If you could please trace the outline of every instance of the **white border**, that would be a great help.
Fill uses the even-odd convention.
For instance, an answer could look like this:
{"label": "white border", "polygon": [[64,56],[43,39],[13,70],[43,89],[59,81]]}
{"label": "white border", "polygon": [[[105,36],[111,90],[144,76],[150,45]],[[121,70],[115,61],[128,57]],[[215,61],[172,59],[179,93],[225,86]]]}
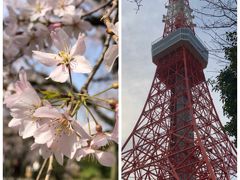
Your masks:
{"label": "white border", "polygon": [[1,60],[0,75],[1,78],[0,83],[1,84],[0,87],[1,87],[0,94],[1,99],[0,102],[1,105],[0,112],[1,121],[0,126],[0,134],[1,132],[0,138],[1,136],[0,145],[0,163],[1,161],[0,170],[0,179],[3,179],[3,0],[1,0],[0,3],[0,7],[1,11],[0,16],[1,23],[0,24],[0,51],[1,57],[0,62]]}
{"label": "white border", "polygon": [[119,125],[118,138],[119,136],[118,143],[118,179],[121,180],[121,169],[122,165],[121,158],[122,140],[122,30],[122,0],[118,0],[119,18],[119,42],[118,46],[119,50],[119,57],[118,61],[119,65],[119,74],[118,78],[119,84],[119,105],[118,103],[119,111]]}

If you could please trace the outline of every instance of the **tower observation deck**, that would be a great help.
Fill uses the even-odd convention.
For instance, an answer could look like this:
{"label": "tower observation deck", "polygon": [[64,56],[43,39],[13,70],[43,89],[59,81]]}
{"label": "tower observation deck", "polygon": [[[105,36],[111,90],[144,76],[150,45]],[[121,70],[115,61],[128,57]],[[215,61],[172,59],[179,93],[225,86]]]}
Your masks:
{"label": "tower observation deck", "polygon": [[132,132],[125,143],[122,148],[122,179],[128,179],[167,180],[200,180],[211,179],[228,180],[235,176],[237,164],[236,159],[236,149],[225,133],[213,103],[203,71],[206,67],[208,63],[208,50],[195,35],[192,11],[187,0],[169,0],[167,7],[167,15],[162,17],[165,25],[162,39],[157,40],[152,43],[152,58],[153,62],[157,67],[153,82],[143,110]]}

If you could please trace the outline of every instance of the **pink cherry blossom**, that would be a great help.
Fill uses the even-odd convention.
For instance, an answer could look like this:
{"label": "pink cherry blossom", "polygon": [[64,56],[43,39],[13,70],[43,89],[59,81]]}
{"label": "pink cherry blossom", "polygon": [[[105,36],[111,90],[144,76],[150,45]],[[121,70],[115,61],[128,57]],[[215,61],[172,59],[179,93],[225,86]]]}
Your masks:
{"label": "pink cherry blossom", "polygon": [[91,147],[94,148],[99,148],[108,144],[110,142],[108,141],[113,141],[117,143],[118,143],[118,104],[116,104],[115,109],[115,119],[116,119],[114,127],[111,133],[103,132],[102,133],[101,127],[100,129],[99,127],[100,131],[98,131],[92,139],[91,143],[90,144]]}
{"label": "pink cherry blossom", "polygon": [[92,25],[87,21],[86,21],[81,18],[82,14],[82,10],[81,10],[72,15],[68,14],[64,15],[61,19],[62,24],[65,25],[64,28],[65,31],[72,36],[72,35],[77,38],[79,33],[80,32],[85,33],[83,32],[90,31],[92,29]]}
{"label": "pink cherry blossom", "polygon": [[37,108],[41,106],[42,104],[41,100],[31,85],[27,80],[26,72],[22,69],[19,74],[19,78],[20,80],[15,83],[15,93],[5,98],[4,105],[5,103],[8,108],[10,108],[10,113],[13,118],[9,123],[9,127],[14,127],[18,128],[19,132],[19,135],[23,137],[23,138],[27,138],[33,136],[34,132],[43,121],[39,121],[39,118],[34,117],[33,114]]}
{"label": "pink cherry blossom", "polygon": [[41,23],[30,23],[27,28],[27,30],[23,33],[16,36],[14,41],[16,45],[20,48],[23,46],[25,46],[24,50],[24,54],[31,56],[32,54],[32,50],[38,48],[43,48],[44,46],[50,38],[48,38],[49,34],[48,28],[44,25]]}
{"label": "pink cherry blossom", "polygon": [[77,42],[71,47],[70,46],[70,41],[69,37],[62,29],[58,28],[56,30],[51,33],[51,37],[54,44],[59,51],[58,54],[47,53],[39,51],[33,51],[34,55],[35,58],[41,63],[47,66],[57,66],[56,69],[48,76],[53,80],[59,82],[65,82],[69,77],[69,69],[74,72],[81,73],[90,73],[92,69],[91,65],[89,63],[83,55],[85,51],[86,48],[84,40],[84,36],[81,34],[79,34]]}
{"label": "pink cherry blossom", "polygon": [[47,146],[52,152],[57,153],[61,153],[71,159],[75,154],[77,149],[87,145],[87,140],[91,139],[90,138],[90,137],[84,130],[80,125],[78,121],[75,120],[66,113],[62,113],[60,112],[55,108],[50,108],[46,106],[43,106],[36,110],[34,114],[35,117],[43,118],[44,119],[48,119],[48,121],[40,126],[36,131],[34,135],[35,141],[35,143],[40,144],[46,144]]}
{"label": "pink cherry blossom", "polygon": [[89,155],[91,155],[95,156],[95,157],[98,161],[98,162],[104,166],[111,167],[116,161],[115,156],[110,152],[106,152],[90,148],[91,147],[87,147],[77,150],[75,157],[77,161],[79,161],[83,158]]}
{"label": "pink cherry blossom", "polygon": [[74,1],[75,0],[58,0],[58,1],[55,8],[54,9],[54,14],[60,17],[61,17],[68,14],[73,15],[75,14],[75,6],[73,5]]}
{"label": "pink cherry blossom", "polygon": [[19,52],[19,50],[17,46],[14,41],[15,39],[16,38],[12,35],[8,35],[4,30],[3,35],[3,52],[4,58],[8,60],[12,60]]}
{"label": "pink cherry blossom", "polygon": [[52,9],[52,4],[49,3],[52,1],[46,0],[27,0],[28,4],[26,4],[25,10],[30,12],[30,19],[31,21],[35,21],[40,18],[46,15],[46,13]]}

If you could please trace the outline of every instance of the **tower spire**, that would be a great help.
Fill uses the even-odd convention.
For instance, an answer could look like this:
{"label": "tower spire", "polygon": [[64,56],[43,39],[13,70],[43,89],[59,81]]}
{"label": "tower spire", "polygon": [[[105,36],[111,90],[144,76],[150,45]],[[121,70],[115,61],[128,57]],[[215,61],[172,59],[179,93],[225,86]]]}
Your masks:
{"label": "tower spire", "polygon": [[164,15],[163,18],[163,22],[165,22],[165,26],[163,36],[164,37],[168,36],[169,34],[170,33],[180,28],[188,28],[192,30],[194,33],[194,29],[195,23],[194,25],[193,20],[194,16],[192,14],[193,10],[190,8],[188,0],[169,0],[169,1],[168,5],[164,6],[167,8],[167,15]]}

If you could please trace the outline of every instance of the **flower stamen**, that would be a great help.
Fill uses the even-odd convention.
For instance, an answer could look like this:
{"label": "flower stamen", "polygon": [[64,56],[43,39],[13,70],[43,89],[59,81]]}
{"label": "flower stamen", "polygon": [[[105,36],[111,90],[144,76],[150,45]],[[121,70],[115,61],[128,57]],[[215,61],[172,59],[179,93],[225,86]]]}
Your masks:
{"label": "flower stamen", "polygon": [[69,136],[75,131],[73,129],[70,122],[65,118],[60,118],[62,119],[58,119],[58,124],[60,124],[55,127],[56,135],[59,136],[63,133],[64,133]]}
{"label": "flower stamen", "polygon": [[72,58],[69,53],[65,52],[66,51],[61,51],[57,54],[62,58],[62,64],[67,64],[65,65],[69,64],[72,59]]}

